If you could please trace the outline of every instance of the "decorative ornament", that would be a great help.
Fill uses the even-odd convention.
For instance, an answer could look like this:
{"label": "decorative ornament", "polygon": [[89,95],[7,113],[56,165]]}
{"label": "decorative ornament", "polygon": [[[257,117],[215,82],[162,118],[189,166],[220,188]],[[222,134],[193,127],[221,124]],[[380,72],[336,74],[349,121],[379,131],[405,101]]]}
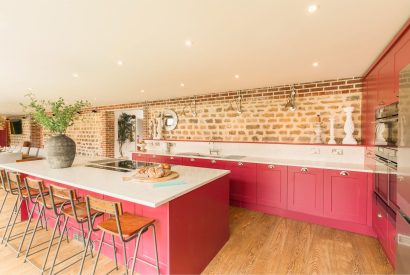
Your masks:
{"label": "decorative ornament", "polygon": [[314,143],[321,144],[323,143],[322,137],[321,120],[320,114],[318,114],[317,117],[315,125],[315,127],[314,131],[316,135],[315,134],[315,138]]}
{"label": "decorative ornament", "polygon": [[342,109],[345,113],[346,114],[346,118],[344,128],[345,136],[343,139],[342,143],[345,144],[357,144],[357,142],[355,138],[353,137],[354,129],[354,125],[352,117],[352,113],[354,109],[354,107],[346,107]]}
{"label": "decorative ornament", "polygon": [[376,134],[375,145],[387,145],[387,142],[384,137],[384,132],[386,127],[384,123],[378,123],[376,126]]}
{"label": "decorative ornament", "polygon": [[335,137],[335,128],[334,130],[335,119],[333,115],[329,120],[330,122],[330,138],[328,142],[328,144],[336,144]]}

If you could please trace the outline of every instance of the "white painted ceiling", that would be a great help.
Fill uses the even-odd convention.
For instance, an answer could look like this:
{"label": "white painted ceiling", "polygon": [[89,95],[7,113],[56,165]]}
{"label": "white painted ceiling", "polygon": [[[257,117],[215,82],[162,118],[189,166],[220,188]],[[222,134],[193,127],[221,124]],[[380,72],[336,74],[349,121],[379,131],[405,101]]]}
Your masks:
{"label": "white painted ceiling", "polygon": [[[77,99],[88,99],[95,105],[135,102],[236,89],[260,87],[362,75],[410,16],[410,0],[192,0],[25,0],[0,0],[0,113],[13,114],[22,113],[18,103],[24,101],[24,96],[30,88],[39,98],[52,99],[61,96],[70,101]],[[315,14],[308,14],[307,7],[314,2],[321,7]],[[184,46],[187,39],[194,41],[191,48]],[[316,68],[311,65],[317,61],[320,65]],[[122,66],[117,65],[118,60],[123,62]],[[182,81],[186,87],[179,86]]]}

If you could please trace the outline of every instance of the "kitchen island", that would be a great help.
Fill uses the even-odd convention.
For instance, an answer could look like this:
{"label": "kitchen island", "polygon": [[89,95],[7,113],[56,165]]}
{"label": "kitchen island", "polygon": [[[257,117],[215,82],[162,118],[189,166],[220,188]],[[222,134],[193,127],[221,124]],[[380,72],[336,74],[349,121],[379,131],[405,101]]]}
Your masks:
{"label": "kitchen island", "polygon": [[[171,184],[163,183],[146,183],[138,181],[124,181],[123,176],[131,176],[134,172],[121,172],[96,168],[88,167],[82,163],[75,163],[72,168],[60,169],[49,169],[47,162],[42,160],[31,162],[0,164],[0,168],[18,172],[25,176],[42,179],[46,185],[51,183],[75,189],[80,196],[89,195],[109,200],[122,202],[124,211],[156,219],[158,247],[161,274],[196,274],[202,271],[222,247],[229,238],[229,171],[212,169],[180,166],[173,166],[172,170],[179,173],[180,177]],[[139,257],[150,262],[154,262],[154,254],[152,234],[143,234]],[[141,274],[153,273],[152,268],[142,263],[137,263],[136,271]],[[112,249],[108,247],[101,252],[113,259]],[[134,250],[134,241],[127,247],[127,255],[131,255]],[[122,259],[122,247],[117,247],[117,259]],[[96,233],[92,240],[100,238]],[[68,226],[78,227],[74,222]],[[71,235],[77,231],[70,230]]]}

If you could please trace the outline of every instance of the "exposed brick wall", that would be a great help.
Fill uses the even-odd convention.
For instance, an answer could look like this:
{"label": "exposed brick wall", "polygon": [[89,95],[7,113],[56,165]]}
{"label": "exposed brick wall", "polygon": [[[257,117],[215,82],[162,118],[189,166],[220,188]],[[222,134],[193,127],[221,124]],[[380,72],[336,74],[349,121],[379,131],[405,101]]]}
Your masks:
{"label": "exposed brick wall", "polygon": [[297,110],[293,112],[284,109],[290,90],[290,85],[266,88],[245,90],[241,91],[243,98],[241,115],[235,109],[235,104],[231,101],[238,96],[238,91],[207,95],[197,97],[197,116],[195,117],[190,114],[184,114],[184,107],[192,102],[192,98],[183,98],[171,100],[154,102],[150,104],[148,118],[154,118],[163,108],[170,108],[176,111],[179,117],[178,125],[175,130],[164,134],[164,139],[181,140],[210,140],[227,141],[260,142],[311,143],[314,139],[314,127],[317,115],[320,114],[322,119],[323,138],[326,142],[329,137],[329,119],[332,114],[336,117],[335,132],[337,142],[341,142],[344,135],[343,129],[344,115],[342,111],[342,106],[353,106],[355,110],[353,116],[356,130],[354,134],[357,139],[361,140],[361,96],[362,82],[360,78],[343,79],[322,81],[295,85],[297,95],[296,100]]}
{"label": "exposed brick wall", "polygon": [[[262,142],[313,143],[314,131],[314,124],[317,113],[321,115],[322,119],[323,138],[326,142],[329,135],[328,122],[330,115],[334,114],[336,118],[335,132],[338,142],[342,140],[344,115],[340,108],[350,105],[354,107],[353,119],[355,124],[355,136],[360,142],[361,136],[361,99],[362,81],[360,77],[342,79],[321,81],[309,83],[295,84],[297,94],[296,101],[297,108],[295,112],[286,111],[283,107],[286,102],[290,89],[289,85],[242,90],[240,91],[243,97],[242,106],[242,113],[238,114],[235,110],[229,110],[230,103],[237,95],[238,91],[233,91],[208,94],[197,96],[197,118],[189,114],[183,114],[183,108],[192,102],[193,97],[183,97],[174,99],[96,107],[97,113],[86,110],[69,129],[67,134],[76,141],[78,154],[89,156],[105,156],[112,157],[114,153],[114,110],[125,109],[144,109],[144,138],[149,138],[148,131],[149,119],[165,108],[173,109],[177,112],[179,119],[178,127],[174,131],[164,134],[165,139],[182,140],[208,140]],[[44,144],[44,137],[40,143]],[[234,109],[236,104],[232,103]]]}

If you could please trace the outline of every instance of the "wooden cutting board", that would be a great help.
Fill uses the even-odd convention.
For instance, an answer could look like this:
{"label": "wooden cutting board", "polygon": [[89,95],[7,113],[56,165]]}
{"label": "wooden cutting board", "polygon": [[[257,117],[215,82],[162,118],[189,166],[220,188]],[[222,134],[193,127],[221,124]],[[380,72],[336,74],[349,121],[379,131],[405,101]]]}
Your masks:
{"label": "wooden cutting board", "polygon": [[179,177],[179,175],[177,172],[173,171],[171,171],[171,172],[168,176],[160,178],[148,178],[135,176],[123,177],[123,180],[126,181],[136,180],[149,183],[161,182],[165,182],[170,180],[175,179]]}

